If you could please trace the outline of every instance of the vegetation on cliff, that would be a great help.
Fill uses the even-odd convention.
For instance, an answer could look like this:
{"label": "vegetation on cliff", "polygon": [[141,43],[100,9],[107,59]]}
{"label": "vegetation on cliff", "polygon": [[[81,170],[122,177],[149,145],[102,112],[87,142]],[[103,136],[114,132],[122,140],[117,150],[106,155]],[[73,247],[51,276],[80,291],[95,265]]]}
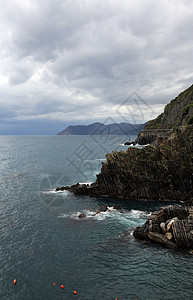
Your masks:
{"label": "vegetation on cliff", "polygon": [[190,120],[193,114],[193,84],[192,86],[188,88],[188,89],[181,93],[173,100],[167,105],[166,105],[163,113],[159,115],[156,119],[149,121],[146,125],[144,129],[146,130],[151,129],[168,129],[176,127],[181,125],[185,125],[186,123],[190,124],[191,122]]}

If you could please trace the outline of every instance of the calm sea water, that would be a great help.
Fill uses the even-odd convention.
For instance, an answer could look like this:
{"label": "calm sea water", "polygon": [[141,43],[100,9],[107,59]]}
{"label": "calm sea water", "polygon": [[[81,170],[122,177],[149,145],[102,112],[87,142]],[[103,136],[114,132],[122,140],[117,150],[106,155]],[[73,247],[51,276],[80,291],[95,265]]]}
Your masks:
{"label": "calm sea water", "polygon": [[[114,150],[128,149],[122,145],[128,138],[103,136],[99,137],[77,136],[0,136],[0,204],[1,214],[0,223],[1,229],[0,250],[1,264],[0,299],[6,300],[13,299],[50,299],[109,300],[117,298],[120,300],[131,299],[193,299],[193,258],[191,254],[166,249],[146,243],[136,241],[132,234],[134,227],[144,223],[148,216],[149,212],[159,208],[163,203],[136,202],[104,198],[76,197],[66,192],[53,192],[57,186],[73,184],[77,182],[90,182],[94,181],[103,161],[105,161],[105,153]],[[93,216],[97,208],[103,204],[109,205],[109,212]],[[125,210],[121,213],[111,208],[115,203],[123,206]],[[80,212],[88,214],[85,219],[77,219]],[[12,280],[17,278],[17,285],[13,286]],[[73,295],[73,290],[77,290],[77,296]],[[59,286],[64,284],[64,290]]]}

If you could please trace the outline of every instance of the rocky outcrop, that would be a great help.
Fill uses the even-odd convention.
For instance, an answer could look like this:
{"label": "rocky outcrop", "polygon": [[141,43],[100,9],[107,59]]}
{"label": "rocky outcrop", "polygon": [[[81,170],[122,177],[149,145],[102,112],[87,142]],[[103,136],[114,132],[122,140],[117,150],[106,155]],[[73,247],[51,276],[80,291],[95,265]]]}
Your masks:
{"label": "rocky outcrop", "polygon": [[188,200],[193,195],[193,136],[192,125],[178,128],[166,139],[155,141],[152,145],[139,149],[131,147],[126,151],[115,152],[106,155],[107,162],[102,164],[101,172],[97,176],[96,182],[89,185],[83,185],[77,184],[71,187],[65,187],[65,189],[77,195],[83,195],[98,196],[105,195],[111,197],[130,199],[137,200],[135,199],[170,200]]}
{"label": "rocky outcrop", "polygon": [[[144,131],[141,134],[145,144],[149,143],[151,144],[141,149],[134,147],[129,147],[127,151],[114,152],[106,155],[107,162],[102,163],[101,171],[97,176],[96,182],[90,185],[83,185],[77,184],[71,187],[62,187],[77,195],[104,196],[136,200],[139,199],[164,200],[180,200],[185,201],[191,198],[193,194],[193,100],[193,86],[192,86],[167,105],[162,115],[147,124]],[[156,133],[154,136],[152,132]]]}
{"label": "rocky outcrop", "polygon": [[168,137],[170,134],[170,129],[145,129],[147,130],[142,130],[138,135],[137,139],[135,140],[135,144],[144,145],[150,144],[156,140],[157,139],[161,137]]}
{"label": "rocky outcrop", "polygon": [[[139,226],[135,229],[133,234],[136,239],[142,240],[151,241],[161,244],[166,247],[174,249],[176,248],[189,249],[193,249],[193,206],[188,206],[168,206],[160,208],[160,210],[151,214],[151,215],[143,226]],[[191,202],[193,204],[193,198]]]}

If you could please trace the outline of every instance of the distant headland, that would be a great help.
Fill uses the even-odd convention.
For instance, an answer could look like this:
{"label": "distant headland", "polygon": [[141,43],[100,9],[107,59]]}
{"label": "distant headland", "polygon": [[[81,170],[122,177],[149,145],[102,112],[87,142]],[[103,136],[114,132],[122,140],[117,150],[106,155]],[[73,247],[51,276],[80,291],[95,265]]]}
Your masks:
{"label": "distant headland", "polygon": [[60,132],[57,133],[57,135],[138,135],[139,132],[144,129],[145,124],[137,124],[123,123],[125,122],[119,123],[114,123],[106,125],[102,123],[98,122],[96,122],[89,125],[79,125],[69,126],[64,130]]}

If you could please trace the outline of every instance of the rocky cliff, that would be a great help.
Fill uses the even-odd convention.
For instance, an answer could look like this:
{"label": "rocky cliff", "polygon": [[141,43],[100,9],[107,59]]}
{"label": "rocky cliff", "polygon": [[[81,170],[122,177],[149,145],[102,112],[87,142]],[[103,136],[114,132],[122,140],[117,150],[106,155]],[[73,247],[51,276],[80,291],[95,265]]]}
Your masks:
{"label": "rocky cliff", "polygon": [[[73,192],[78,195],[87,195],[98,196],[105,195],[110,197],[114,197],[128,199],[177,200],[181,200],[185,201],[191,198],[193,194],[193,104],[193,86],[181,94],[168,105],[166,107],[163,116],[156,119],[147,124],[146,130],[149,130],[153,123],[155,127],[159,125],[161,130],[166,130],[164,134],[157,136],[154,142],[142,149],[131,147],[126,151],[115,152],[106,155],[107,161],[102,164],[101,172],[97,176],[96,182],[90,185],[77,185],[70,187],[66,187],[66,189]],[[173,121],[168,121],[171,117]],[[153,129],[159,130],[159,128],[154,128]],[[175,118],[172,117],[173,113]]]}
{"label": "rocky cliff", "polygon": [[136,140],[137,143],[143,145],[151,143],[159,137],[166,136],[170,135],[170,130],[184,125],[193,123],[193,85],[181,93],[165,107],[164,112],[155,119],[150,121],[145,125],[144,129],[139,134]]}
{"label": "rocky cliff", "polygon": [[87,195],[99,196],[104,195],[111,197],[130,199],[142,199],[163,200],[167,199],[174,200],[187,200],[192,197],[193,193],[193,131],[192,125],[177,127],[168,138],[161,138],[152,144],[141,149],[131,147],[126,151],[115,152],[106,155],[107,162],[102,164],[101,172],[97,176],[97,181],[89,186],[85,185],[77,185],[65,188],[78,195],[82,194]]}

